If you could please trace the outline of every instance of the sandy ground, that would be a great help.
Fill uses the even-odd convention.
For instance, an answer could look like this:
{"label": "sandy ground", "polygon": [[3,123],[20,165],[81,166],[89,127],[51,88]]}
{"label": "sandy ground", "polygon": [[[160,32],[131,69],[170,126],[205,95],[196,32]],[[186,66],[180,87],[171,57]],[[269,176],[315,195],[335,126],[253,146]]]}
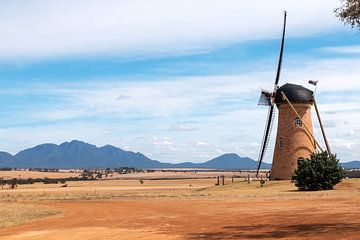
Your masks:
{"label": "sandy ground", "polygon": [[[335,191],[298,192],[290,182],[267,182],[262,189],[256,181],[250,184],[243,182],[228,183],[224,186],[214,186],[214,180],[190,180],[156,181],[147,181],[142,185],[135,181],[98,181],[89,186],[90,182],[78,183],[65,189],[58,188],[58,191],[54,191],[55,187],[46,189],[38,195],[39,187],[0,191],[0,202],[10,202],[36,205],[62,213],[61,214],[22,224],[0,228],[0,239],[5,240],[81,239],[235,239],[360,239],[360,180],[348,180],[338,185]],[[73,196],[65,200],[63,196]],[[88,196],[84,201],[82,196]]]}

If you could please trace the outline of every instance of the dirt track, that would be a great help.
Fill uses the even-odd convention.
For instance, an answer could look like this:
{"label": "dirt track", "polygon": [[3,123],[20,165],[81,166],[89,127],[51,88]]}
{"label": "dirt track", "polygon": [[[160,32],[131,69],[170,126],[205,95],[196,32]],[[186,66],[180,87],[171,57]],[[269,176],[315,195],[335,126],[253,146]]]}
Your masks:
{"label": "dirt track", "polygon": [[338,190],[303,194],[296,191],[285,191],[274,187],[271,195],[262,195],[262,190],[256,188],[253,193],[247,196],[239,195],[231,195],[233,189],[229,186],[219,190],[206,190],[208,194],[217,193],[207,198],[176,199],[156,197],[148,200],[141,199],[131,200],[91,201],[51,202],[36,203],[53,209],[62,211],[62,215],[48,218],[25,224],[0,229],[0,239],[8,240],[49,239],[173,239],[314,239],[360,239],[360,198],[358,185],[343,183]]}

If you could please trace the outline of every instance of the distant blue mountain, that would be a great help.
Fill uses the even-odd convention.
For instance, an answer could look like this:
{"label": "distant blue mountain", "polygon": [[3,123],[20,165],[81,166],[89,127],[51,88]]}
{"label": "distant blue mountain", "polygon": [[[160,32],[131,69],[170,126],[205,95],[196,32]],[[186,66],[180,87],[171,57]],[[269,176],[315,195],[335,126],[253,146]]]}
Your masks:
{"label": "distant blue mountain", "polygon": [[10,154],[6,152],[0,152],[0,159],[2,160],[11,161],[13,158],[14,157]]}
{"label": "distant blue mountain", "polygon": [[[13,156],[5,152],[0,152],[0,167],[31,168],[107,168],[124,167],[147,168],[201,168],[224,169],[256,169],[258,164],[256,161],[246,157],[241,157],[233,153],[225,154],[203,163],[193,163],[189,162],[177,164],[165,163],[150,159],[141,153],[137,152],[126,151],[110,145],[99,147],[80,141],[74,140],[72,141],[63,143],[59,145],[53,144],[44,144],[36,146],[32,148],[26,149]],[[263,162],[262,168],[269,169],[271,165]]]}
{"label": "distant blue mountain", "polygon": [[[228,153],[230,154],[225,154],[208,161],[203,163],[191,163],[191,162],[176,164],[176,167],[189,168],[200,168],[221,169],[256,169],[258,166],[258,162],[252,159],[245,157],[241,157],[238,155],[234,153]],[[269,169],[271,168],[271,164],[263,163],[261,164],[262,169]]]}
{"label": "distant blue mountain", "polygon": [[0,152],[0,167],[34,168],[89,168],[126,167],[149,168],[156,168],[167,167],[167,165],[148,158],[142,154],[124,150],[108,145],[99,148],[94,145],[75,140],[70,142],[66,142],[59,145],[53,144],[43,144],[24,150],[13,156],[4,152]]}
{"label": "distant blue mountain", "polygon": [[342,166],[347,169],[353,169],[357,168],[355,169],[360,169],[360,161],[350,161],[352,162],[341,163]]}
{"label": "distant blue mountain", "polygon": [[8,166],[12,166],[14,159],[14,157],[10,154],[6,152],[0,152],[0,167]]}

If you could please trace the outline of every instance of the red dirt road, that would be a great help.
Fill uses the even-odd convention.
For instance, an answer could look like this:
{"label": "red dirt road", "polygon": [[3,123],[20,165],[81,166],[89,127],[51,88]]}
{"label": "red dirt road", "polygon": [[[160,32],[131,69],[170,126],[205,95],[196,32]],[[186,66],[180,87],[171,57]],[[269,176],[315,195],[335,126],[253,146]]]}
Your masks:
{"label": "red dirt road", "polygon": [[331,201],[326,202],[309,200],[305,201],[294,200],[284,201],[215,201],[178,201],[161,200],[137,201],[123,201],[48,203],[44,205],[63,211],[63,216],[45,219],[23,225],[10,227],[0,230],[0,239],[119,239],[132,239],[136,238],[147,239],[279,239],[360,239],[360,227],[359,212],[348,212],[346,208],[356,203],[347,202]]}

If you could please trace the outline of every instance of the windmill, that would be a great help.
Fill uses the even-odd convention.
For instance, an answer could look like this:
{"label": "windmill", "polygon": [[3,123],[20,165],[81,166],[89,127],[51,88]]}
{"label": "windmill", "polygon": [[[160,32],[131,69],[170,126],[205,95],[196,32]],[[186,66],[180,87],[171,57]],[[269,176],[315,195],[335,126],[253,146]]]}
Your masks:
{"label": "windmill", "polygon": [[321,147],[314,137],[311,116],[311,107],[314,105],[328,152],[331,153],[316,104],[313,91],[299,85],[287,83],[279,87],[280,75],[283,55],[287,14],[285,10],[280,53],[276,76],[274,84],[273,91],[262,90],[258,105],[262,105],[269,106],[267,118],[263,137],[258,159],[257,176],[258,174],[268,145],[275,116],[275,104],[278,109],[278,125],[274,151],[272,167],[270,177],[271,180],[280,180],[291,179],[297,166],[297,161],[301,159],[306,159],[312,153],[318,149],[322,151]]}

